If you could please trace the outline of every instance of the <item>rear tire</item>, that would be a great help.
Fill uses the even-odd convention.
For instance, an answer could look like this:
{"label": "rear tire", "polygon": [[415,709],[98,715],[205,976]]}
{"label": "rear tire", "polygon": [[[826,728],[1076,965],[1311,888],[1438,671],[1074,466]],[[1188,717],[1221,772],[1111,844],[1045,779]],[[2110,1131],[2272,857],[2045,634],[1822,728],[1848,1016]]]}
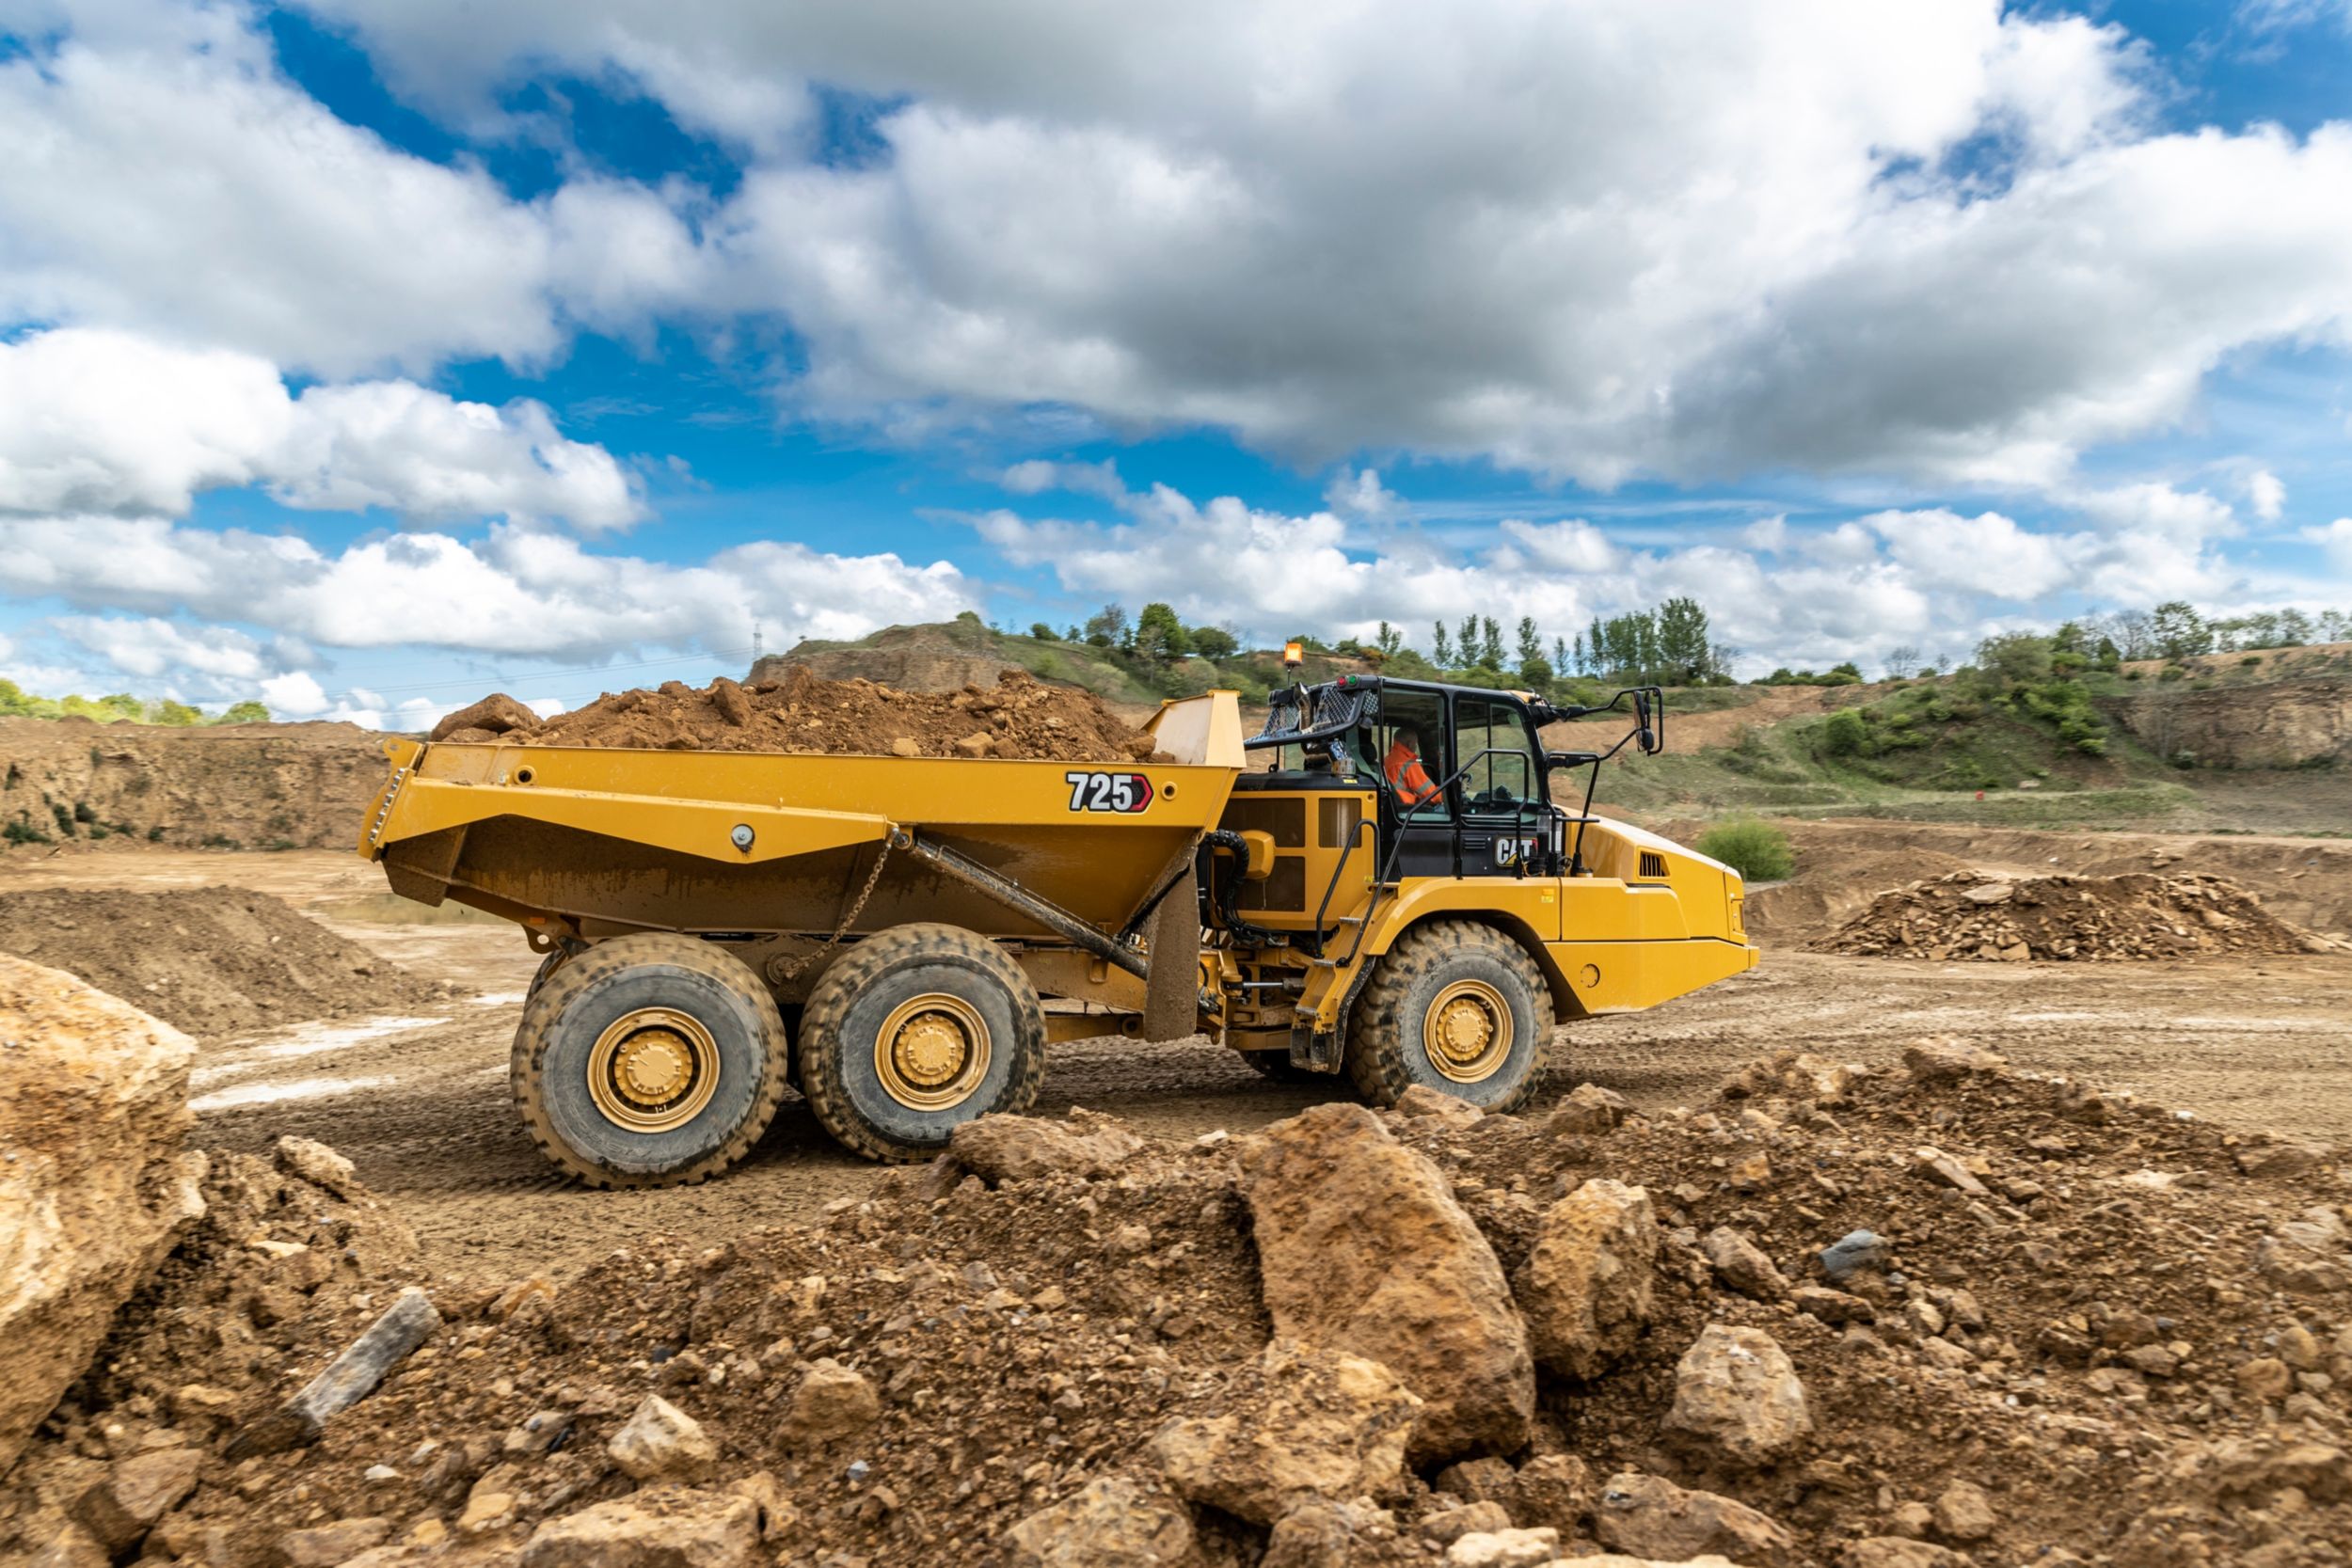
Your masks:
{"label": "rear tire", "polygon": [[1555,1023],[1550,993],[1535,965],[1517,943],[1490,927],[1461,920],[1433,920],[1411,928],[1382,957],[1355,1008],[1346,1051],[1345,1070],[1363,1097],[1375,1105],[1391,1106],[1416,1084],[1461,1099],[1490,1112],[1513,1111],[1530,1096]]}
{"label": "rear tire", "polygon": [[897,927],[861,942],[818,979],[803,1011],[796,1053],[802,1089],[819,1123],[847,1148],[876,1161],[909,1163],[929,1160],[945,1148],[954,1127],[986,1114],[1024,1112],[1034,1103],[1045,1071],[1042,1004],[1025,974],[993,942],[955,926],[919,922]]}
{"label": "rear tire", "polygon": [[691,936],[647,933],[612,939],[546,966],[526,1005],[511,1057],[510,1086],[528,1131],[549,1163],[595,1188],[648,1187],[694,1183],[718,1174],[748,1153],[768,1128],[787,1085],[785,1033],[771,997],[756,974],[726,952]]}

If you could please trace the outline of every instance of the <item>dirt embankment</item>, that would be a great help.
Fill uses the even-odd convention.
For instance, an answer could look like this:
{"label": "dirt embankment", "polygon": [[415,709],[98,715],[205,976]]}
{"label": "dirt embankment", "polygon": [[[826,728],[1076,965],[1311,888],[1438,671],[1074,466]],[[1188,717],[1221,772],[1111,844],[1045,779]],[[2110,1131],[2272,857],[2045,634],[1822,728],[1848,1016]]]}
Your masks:
{"label": "dirt embankment", "polygon": [[208,1037],[358,1012],[416,1006],[447,993],[297,913],[278,898],[231,886],[153,892],[42,889],[0,894],[0,950],[71,974],[194,1036]]}
{"label": "dirt embankment", "polygon": [[2148,960],[2227,953],[2275,954],[2332,951],[2339,946],[2278,920],[2238,886],[2219,877],[2133,874],[2111,878],[2043,877],[2013,879],[1960,871],[1879,895],[1862,914],[1814,944],[1817,950],[1862,956],[1901,956],[1939,960]]}
{"label": "dirt embankment", "polygon": [[362,813],[385,776],[380,735],[345,723],[263,724],[181,729],[71,720],[0,719],[0,821],[15,852],[45,852],[56,846],[115,841],[229,848],[347,847],[358,841]]}
{"label": "dirt embankment", "polygon": [[689,750],[1025,758],[1079,761],[1143,760],[1153,755],[1153,744],[1087,691],[1043,685],[1023,670],[1002,670],[992,687],[969,686],[948,694],[904,691],[861,678],[831,683],[797,666],[776,680],[745,687],[723,677],[700,691],[677,682],[600,697],[595,704],[543,721],[501,693],[446,717],[432,737],[462,742],[502,738],[538,744]]}
{"label": "dirt embankment", "polygon": [[727,1239],[640,1237],[568,1285],[429,1286],[442,1322],[373,1393],[285,1452],[246,1438],[415,1275],[398,1229],[319,1152],[227,1160],[206,1189],[213,1212],[135,1302],[0,1491],[0,1547],[103,1528],[115,1551],[222,1563],[429,1560],[437,1544],[465,1560],[607,1561],[562,1540],[703,1543],[686,1560],[1064,1565],[1117,1530],[1166,1549],[1128,1560],[1230,1568],[1268,1560],[1423,1568],[1467,1536],[1453,1560],[1527,1563],[1604,1548],[1667,1561],[1709,1552],[1754,1568],[2033,1562],[2328,1563],[2352,1531],[2352,1258],[2339,1151],[2238,1134],[1948,1042],[1920,1042],[1899,1069],[1863,1072],[1788,1052],[1744,1069],[1700,1108],[1646,1120],[1588,1086],[1544,1117],[1491,1117],[1437,1100],[1381,1114],[1327,1105],[1248,1138],[1148,1145],[1107,1120],[1014,1123],[812,1224]]}

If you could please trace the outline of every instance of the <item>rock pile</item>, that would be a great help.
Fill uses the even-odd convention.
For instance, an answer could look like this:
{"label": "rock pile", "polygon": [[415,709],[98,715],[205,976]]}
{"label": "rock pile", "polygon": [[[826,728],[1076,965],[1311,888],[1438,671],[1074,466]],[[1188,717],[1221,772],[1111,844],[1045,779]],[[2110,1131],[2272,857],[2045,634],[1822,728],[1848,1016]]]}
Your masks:
{"label": "rock pile", "polygon": [[2338,1562],[2352,1532],[2352,1181],[2339,1151],[2236,1133],[1947,1041],[1918,1041],[1899,1069],[1869,1071],[1791,1053],[1751,1066],[1702,1107],[1647,1119],[1589,1085],[1543,1117],[1445,1116],[1326,1105],[1254,1135],[1166,1146],[1094,1117],[1061,1125],[1006,1118],[949,1155],[804,1224],[709,1243],[649,1236],[570,1281],[428,1287],[442,1325],[310,1443],[240,1457],[235,1435],[283,1402],[390,1307],[405,1274],[376,1212],[310,1149],[215,1171],[208,1213],[133,1305],[0,1490],[0,1546],[241,1564],[800,1564],[1380,1568],[1695,1561],[1752,1568]]}
{"label": "rock pile", "polygon": [[2160,959],[2220,953],[2282,954],[2338,950],[2340,943],[2298,929],[2268,913],[2251,895],[2225,879],[2207,875],[1996,878],[1964,870],[1880,894],[1864,912],[1813,945],[1814,951],[1947,960],[2065,960]]}
{"label": "rock pile", "polygon": [[1005,669],[992,689],[973,685],[947,694],[903,691],[862,678],[828,682],[795,665],[774,679],[745,686],[723,676],[700,691],[677,682],[601,696],[596,702],[547,720],[501,693],[444,717],[429,738],[471,743],[503,738],[549,745],[975,758],[1000,757],[1103,762],[1151,760],[1154,753],[1151,736],[1137,733],[1087,690],[1041,684],[1023,669]]}

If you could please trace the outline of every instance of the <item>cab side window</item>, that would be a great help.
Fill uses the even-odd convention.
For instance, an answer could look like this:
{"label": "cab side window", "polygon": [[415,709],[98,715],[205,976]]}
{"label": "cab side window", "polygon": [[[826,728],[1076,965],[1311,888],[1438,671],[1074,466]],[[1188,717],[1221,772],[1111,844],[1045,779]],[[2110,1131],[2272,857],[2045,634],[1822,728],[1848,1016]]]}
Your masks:
{"label": "cab side window", "polygon": [[1454,753],[1458,767],[1468,767],[1457,787],[1463,811],[1469,816],[1500,815],[1516,816],[1523,803],[1537,799],[1539,772],[1533,758],[1526,724],[1519,708],[1508,703],[1469,696],[1455,697]]}
{"label": "cab side window", "polygon": [[1391,691],[1383,694],[1381,709],[1373,726],[1370,760],[1378,772],[1385,798],[1400,817],[1408,812],[1413,823],[1441,822],[1451,819],[1450,802],[1439,790],[1448,774],[1444,701],[1437,694]]}

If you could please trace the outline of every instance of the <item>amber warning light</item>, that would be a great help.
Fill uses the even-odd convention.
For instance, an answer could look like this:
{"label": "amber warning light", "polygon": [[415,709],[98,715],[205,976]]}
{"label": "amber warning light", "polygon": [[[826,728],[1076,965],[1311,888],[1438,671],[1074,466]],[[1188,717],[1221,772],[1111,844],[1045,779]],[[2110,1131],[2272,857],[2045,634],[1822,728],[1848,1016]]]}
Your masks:
{"label": "amber warning light", "polygon": [[1286,643],[1283,652],[1283,664],[1287,670],[1295,671],[1302,666],[1304,657],[1303,647],[1299,641],[1294,641]]}

